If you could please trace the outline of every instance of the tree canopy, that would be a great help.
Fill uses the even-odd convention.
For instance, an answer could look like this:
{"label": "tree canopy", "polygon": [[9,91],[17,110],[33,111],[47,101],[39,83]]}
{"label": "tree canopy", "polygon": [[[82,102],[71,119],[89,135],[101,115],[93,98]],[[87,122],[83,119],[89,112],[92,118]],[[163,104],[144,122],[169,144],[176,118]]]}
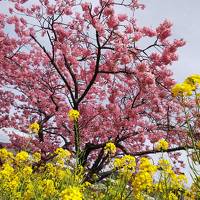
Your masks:
{"label": "tree canopy", "polygon": [[[165,138],[169,144],[168,152],[181,149],[181,139],[186,136],[177,123],[180,105],[171,93],[171,88],[175,82],[172,77],[171,64],[177,60],[177,49],[186,43],[181,39],[172,39],[171,34],[172,24],[166,20],[155,28],[145,26],[140,28],[137,21],[137,12],[143,12],[144,6],[136,0],[104,0],[94,1],[58,0],[54,1],[42,0],[38,1],[24,0],[8,0],[9,10],[0,13],[0,111],[1,115],[0,122],[1,127],[13,127],[28,134],[34,129],[37,133],[30,139],[12,133],[11,138],[12,145],[19,148],[26,148],[36,151],[40,150],[45,154],[61,145],[75,153],[79,152],[83,164],[90,164],[91,159],[95,160],[93,167],[97,171],[102,169],[109,156],[103,155],[103,149],[109,141],[114,143],[117,148],[117,154],[124,154],[141,155],[158,152],[153,148],[156,141]],[[67,116],[71,110],[79,113],[75,121]],[[35,123],[40,127],[35,126],[29,127]]]}

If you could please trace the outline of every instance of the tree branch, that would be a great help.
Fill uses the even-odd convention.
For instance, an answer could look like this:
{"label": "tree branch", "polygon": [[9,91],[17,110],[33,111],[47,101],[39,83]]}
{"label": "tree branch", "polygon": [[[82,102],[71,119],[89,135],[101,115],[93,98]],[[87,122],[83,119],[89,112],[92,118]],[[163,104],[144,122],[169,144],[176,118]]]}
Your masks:
{"label": "tree branch", "polygon": [[72,92],[71,88],[66,79],[59,69],[54,60],[47,51],[45,47],[40,44],[36,38],[32,35],[30,35],[31,37],[39,46],[47,56],[49,59],[51,63],[56,70],[59,75],[65,84],[67,88],[70,93],[70,95],[72,99],[74,106],[76,103],[76,101]]}

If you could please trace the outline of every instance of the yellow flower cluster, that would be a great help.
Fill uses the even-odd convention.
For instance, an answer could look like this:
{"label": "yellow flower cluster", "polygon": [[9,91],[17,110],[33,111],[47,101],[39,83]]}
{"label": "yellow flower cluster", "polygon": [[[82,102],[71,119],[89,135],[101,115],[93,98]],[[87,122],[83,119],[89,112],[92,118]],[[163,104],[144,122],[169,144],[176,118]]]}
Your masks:
{"label": "yellow flower cluster", "polygon": [[40,129],[40,125],[36,122],[33,123],[29,125],[29,130],[33,133],[38,134]]}
{"label": "yellow flower cluster", "polygon": [[29,157],[29,154],[27,153],[28,152],[23,151],[19,152],[16,156],[15,159],[17,162],[17,163],[27,161]]}
{"label": "yellow flower cluster", "polygon": [[77,187],[73,186],[73,187],[70,186],[68,187],[64,190],[61,192],[61,200],[82,200],[83,198],[83,196],[81,192],[79,187]]}
{"label": "yellow flower cluster", "polygon": [[106,154],[110,154],[108,153],[112,154],[115,154],[116,152],[116,147],[114,143],[110,142],[106,143],[106,146],[104,148],[105,155]]}
{"label": "yellow flower cluster", "polygon": [[185,79],[186,80],[182,83],[179,83],[173,86],[172,89],[172,94],[175,96],[180,96],[178,95],[184,96],[188,96],[192,95],[192,92],[196,89],[199,84],[200,86],[200,75],[194,74],[196,75],[192,75]]}
{"label": "yellow flower cluster", "polygon": [[196,86],[197,84],[200,85],[200,75],[196,74],[192,75],[187,78],[186,77],[185,83],[187,83],[191,85]]}
{"label": "yellow flower cluster", "polygon": [[[61,166],[58,161],[62,159],[64,160],[69,159],[70,153],[69,151],[60,148],[56,149],[55,153],[57,154],[58,159],[55,159],[50,162],[38,166],[38,168],[33,168],[33,164],[37,164],[41,159],[41,155],[38,152],[31,155],[24,151],[19,152],[15,155],[5,149],[0,149],[0,154],[1,158],[2,166],[0,166],[0,199],[16,199],[20,200],[27,199],[25,200],[42,199],[53,199],[82,200],[82,192],[86,186],[90,185],[81,183],[83,177],[78,173],[72,173],[71,169],[66,164]],[[79,185],[75,186],[72,185]]]}
{"label": "yellow flower cluster", "polygon": [[[3,163],[1,167],[0,168],[0,189],[1,193],[0,195],[0,199],[6,199],[1,197],[3,196],[1,195],[10,194],[8,195],[13,198],[10,199],[21,199],[21,193],[19,192],[21,176],[25,177],[28,169],[23,161],[27,160],[27,156],[22,152],[18,153],[15,157],[13,154],[14,153],[9,152],[5,149],[1,149],[0,152],[0,154],[3,158]],[[19,162],[19,158],[22,158],[22,161]]]}
{"label": "yellow flower cluster", "polygon": [[49,198],[53,197],[56,193],[57,191],[54,184],[56,183],[52,180],[50,179],[45,179],[42,181],[42,185],[44,196],[45,198]]}
{"label": "yellow flower cluster", "polygon": [[151,162],[148,158],[144,157],[143,156],[140,160],[139,169],[141,171],[145,171],[151,173],[155,173],[157,171],[157,167],[151,163]]}
{"label": "yellow flower cluster", "polygon": [[41,159],[41,154],[37,152],[35,152],[32,156],[33,163],[34,162],[39,162]]}
{"label": "yellow flower cluster", "polygon": [[195,88],[189,84],[188,84],[184,82],[183,83],[179,83],[175,85],[172,89],[172,92],[174,96],[182,95],[184,96],[188,96],[192,95],[192,92]]}
{"label": "yellow flower cluster", "polygon": [[68,158],[72,155],[71,154],[69,151],[62,148],[57,148],[55,151],[56,154],[60,157],[64,158]]}
{"label": "yellow flower cluster", "polygon": [[166,150],[167,150],[169,146],[168,142],[164,139],[160,139],[156,144],[155,149],[159,151]]}
{"label": "yellow flower cluster", "polygon": [[126,155],[121,158],[116,158],[114,161],[114,165],[115,169],[118,169],[121,174],[126,176],[130,176],[131,175],[135,172],[136,162],[135,157],[134,157],[130,155]]}
{"label": "yellow flower cluster", "polygon": [[158,163],[159,169],[166,171],[168,171],[172,169],[172,167],[169,161],[169,160],[164,159],[160,159]]}
{"label": "yellow flower cluster", "polygon": [[[181,194],[184,195],[187,190],[184,188],[184,184],[188,181],[187,180],[184,174],[177,174],[173,171],[169,161],[162,158],[159,160],[158,165],[153,165],[149,159],[147,158],[141,158],[137,173],[135,173],[132,179],[132,184],[134,199],[139,200],[144,200],[146,199],[144,193],[148,196],[154,195],[152,196],[156,199],[169,200],[176,200],[180,199]],[[159,174],[159,179],[155,182],[154,176],[155,174]]]}
{"label": "yellow flower cluster", "polygon": [[14,155],[13,157],[13,153],[8,151],[4,148],[3,148],[1,149],[0,150],[0,158],[2,162],[6,162],[5,161],[8,163],[12,162]]}
{"label": "yellow flower cluster", "polygon": [[162,159],[159,160],[158,167],[160,170],[160,178],[158,183],[154,184],[154,191],[158,194],[160,194],[163,200],[169,200],[167,199],[174,200],[178,200],[181,194],[181,191],[185,191],[184,184],[187,183],[187,179],[185,175],[183,174],[177,174],[173,171],[169,161],[162,158]]}
{"label": "yellow flower cluster", "polygon": [[132,182],[133,192],[136,197],[136,200],[139,200],[143,198],[143,194],[142,196],[143,191],[152,192],[153,184],[153,176],[156,172],[157,171],[157,167],[151,163],[151,162],[148,158],[144,157],[143,156],[140,160],[139,168],[138,172],[134,175]]}
{"label": "yellow flower cluster", "polygon": [[[86,176],[84,167],[79,165],[75,167],[72,163],[69,164],[70,152],[59,147],[55,152],[57,158],[41,165],[42,162],[40,153],[29,154],[24,151],[14,154],[4,149],[0,149],[1,164],[0,167],[0,199],[8,199],[27,200],[44,199],[67,200],[81,200],[85,199],[92,200],[97,199],[101,200],[105,199],[128,200],[132,199],[137,200],[155,199],[168,200],[176,200],[180,199],[181,195],[187,200],[194,200],[200,198],[199,189],[195,184],[189,189],[185,188],[186,178],[184,174],[176,174],[173,170],[173,168],[168,160],[161,158],[156,166],[149,158],[145,157],[140,158],[136,164],[136,158],[130,155],[126,155],[120,158],[116,158],[113,163],[115,172],[112,177],[105,180],[105,182],[99,183],[91,183],[83,181]],[[63,162],[61,166],[61,161]]]}
{"label": "yellow flower cluster", "polygon": [[53,152],[58,155],[54,158],[54,160],[60,167],[64,167],[66,161],[69,160],[71,153],[69,151],[62,148],[58,148]]}
{"label": "yellow flower cluster", "polygon": [[71,122],[72,121],[78,121],[78,120],[80,116],[80,114],[78,110],[71,109],[68,114],[68,116]]}

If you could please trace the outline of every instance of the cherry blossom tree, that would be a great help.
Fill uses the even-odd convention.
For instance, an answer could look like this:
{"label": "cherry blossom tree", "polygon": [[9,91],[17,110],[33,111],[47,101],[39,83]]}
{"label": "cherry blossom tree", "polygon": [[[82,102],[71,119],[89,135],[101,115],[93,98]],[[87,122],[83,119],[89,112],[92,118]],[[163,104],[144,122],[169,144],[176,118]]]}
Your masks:
{"label": "cherry blossom tree", "polygon": [[[4,10],[0,3],[1,10],[0,17],[0,99],[1,127],[12,127],[30,135],[29,125],[36,121],[40,126],[39,132],[30,139],[19,136],[13,133],[11,137],[12,145],[19,148],[30,148],[34,151],[41,150],[44,154],[54,149],[61,144],[66,148],[75,153],[80,150],[80,160],[83,165],[90,165],[90,160],[94,158],[94,164],[90,168],[93,173],[99,172],[109,160],[103,149],[109,140],[117,146],[117,154],[123,153],[135,155],[141,155],[157,152],[153,147],[155,142],[162,138],[166,139],[170,145],[169,151],[181,149],[181,140],[184,134],[177,134],[181,131],[176,126],[176,114],[179,110],[179,106],[172,96],[170,91],[175,82],[172,77],[172,73],[169,67],[177,58],[177,49],[186,43],[181,39],[171,39],[171,32],[172,24],[166,20],[155,28],[143,27],[138,26],[136,17],[138,12],[145,7],[136,0],[104,0],[94,1],[58,0],[54,1],[44,0],[33,1],[29,0],[8,0],[9,10]],[[68,119],[68,112],[72,109],[79,111],[80,115],[75,128],[75,122]]]}

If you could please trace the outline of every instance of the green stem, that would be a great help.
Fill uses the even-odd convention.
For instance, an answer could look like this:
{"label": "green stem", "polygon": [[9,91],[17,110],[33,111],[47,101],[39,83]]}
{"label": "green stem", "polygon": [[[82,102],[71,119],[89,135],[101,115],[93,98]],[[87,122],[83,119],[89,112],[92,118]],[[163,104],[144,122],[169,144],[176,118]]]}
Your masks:
{"label": "green stem", "polygon": [[80,136],[79,132],[78,121],[74,121],[74,125],[75,139],[75,147],[76,155],[79,159],[80,153]]}

